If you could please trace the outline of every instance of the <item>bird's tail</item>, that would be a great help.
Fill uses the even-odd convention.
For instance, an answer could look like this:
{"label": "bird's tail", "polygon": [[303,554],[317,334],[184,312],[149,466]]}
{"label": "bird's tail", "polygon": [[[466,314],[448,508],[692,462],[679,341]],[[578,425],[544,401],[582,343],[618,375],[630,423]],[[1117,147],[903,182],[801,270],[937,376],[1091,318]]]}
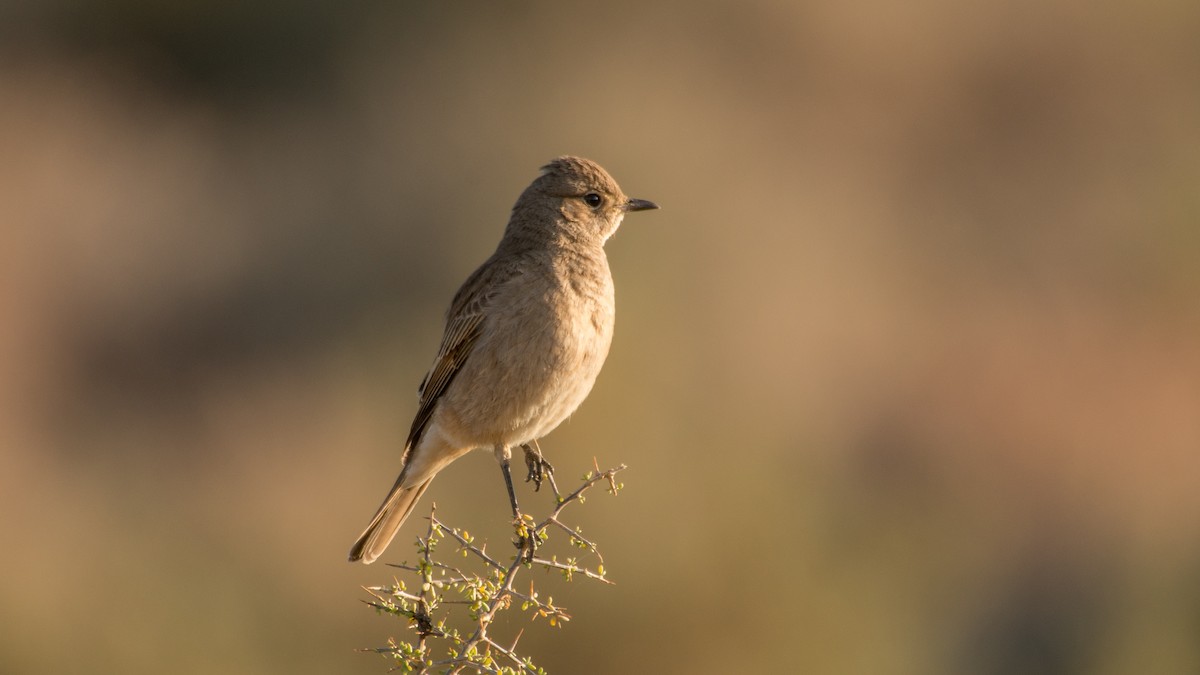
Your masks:
{"label": "bird's tail", "polygon": [[406,488],[402,486],[402,480],[398,479],[370,523],[354,544],[349,554],[349,562],[362,561],[365,565],[374,562],[385,550],[433,479],[432,474],[427,480],[414,486]]}

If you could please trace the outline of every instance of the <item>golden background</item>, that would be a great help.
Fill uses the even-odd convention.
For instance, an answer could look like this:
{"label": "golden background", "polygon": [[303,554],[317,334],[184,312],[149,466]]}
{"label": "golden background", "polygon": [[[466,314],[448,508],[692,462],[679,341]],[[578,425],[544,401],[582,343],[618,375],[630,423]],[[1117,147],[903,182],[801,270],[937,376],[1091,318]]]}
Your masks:
{"label": "golden background", "polygon": [[[528,627],[523,648],[551,673],[1182,674],[1200,670],[1200,4],[1185,2],[962,2],[265,3],[65,2],[0,8],[0,673],[384,673],[386,661],[356,652],[405,631],[361,605],[361,586],[390,582],[393,569],[347,565],[344,554],[393,479],[420,381],[440,339],[442,313],[459,282],[492,251],[518,193],[554,155],[579,154],[602,162],[630,195],[657,201],[663,210],[629,217],[608,248],[619,297],[615,346],[590,400],[542,445],[567,483],[592,465],[630,464],[620,498],[594,496],[574,517],[601,546],[614,586],[546,584],[575,617],[565,628]],[[493,458],[478,452],[444,472],[420,506],[497,543],[506,538],[507,500]],[[410,523],[385,559],[412,558]],[[548,503],[520,488],[531,508]]]}

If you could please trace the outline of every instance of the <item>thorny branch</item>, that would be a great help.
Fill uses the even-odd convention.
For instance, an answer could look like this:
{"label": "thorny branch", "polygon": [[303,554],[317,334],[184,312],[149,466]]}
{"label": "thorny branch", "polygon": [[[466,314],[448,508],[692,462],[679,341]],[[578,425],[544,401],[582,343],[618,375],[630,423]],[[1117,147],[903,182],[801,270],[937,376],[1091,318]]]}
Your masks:
{"label": "thorny branch", "polygon": [[[436,517],[436,504],[431,510],[427,532],[415,541],[419,556],[416,564],[391,565],[414,575],[419,579],[419,592],[411,592],[399,578],[392,585],[365,588],[372,598],[364,602],[383,613],[406,618],[416,637],[415,641],[389,640],[389,646],[365,650],[388,656],[393,662],[393,670],[423,674],[437,672],[447,673],[544,674],[543,670],[515,651],[523,629],[505,646],[489,632],[499,612],[516,607],[533,619],[546,618],[551,626],[560,626],[571,617],[548,596],[543,600],[530,579],[528,591],[518,591],[515,585],[522,569],[537,567],[560,572],[568,582],[578,575],[609,584],[597,545],[560,518],[568,504],[584,502],[584,494],[601,481],[607,483],[607,492],[616,495],[621,487],[614,476],[627,468],[624,464],[602,472],[593,459],[595,470],[586,474],[580,487],[563,497],[554,481],[549,481],[555,496],[555,507],[540,522],[527,515],[517,526],[517,535],[534,538],[540,547],[549,540],[551,528],[566,533],[571,544],[596,560],[593,568],[581,563],[574,557],[541,557],[535,554],[528,558],[522,549],[505,562],[488,553],[486,544],[478,545],[468,532],[449,525]],[[478,567],[478,571],[449,564],[434,555],[439,543],[447,539],[456,545],[455,553],[468,559],[464,567]],[[451,607],[466,607],[469,623],[462,630],[452,625]],[[445,658],[434,657],[435,645],[445,645]]]}

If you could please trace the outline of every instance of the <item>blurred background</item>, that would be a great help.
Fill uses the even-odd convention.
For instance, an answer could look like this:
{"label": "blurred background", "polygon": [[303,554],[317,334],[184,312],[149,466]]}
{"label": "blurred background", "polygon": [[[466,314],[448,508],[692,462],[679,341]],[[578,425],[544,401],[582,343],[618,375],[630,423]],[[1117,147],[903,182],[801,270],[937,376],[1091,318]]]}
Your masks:
{"label": "blurred background", "polygon": [[[578,581],[545,588],[576,617],[562,629],[529,626],[521,644],[553,673],[788,672],[889,674],[1200,673],[1200,4],[1192,2],[892,2],[330,3],[58,0],[0,5],[0,623],[0,673],[383,673],[389,664],[356,648],[379,646],[405,628],[366,609],[361,586],[391,582],[394,569],[347,565],[344,554],[393,480],[420,381],[440,341],[442,313],[459,282],[494,249],[515,198],[548,159],[571,152],[602,162],[630,195],[658,201],[663,210],[630,217],[609,246],[620,315],[608,365],[586,405],[542,446],[567,482],[592,465],[630,464],[620,498],[593,497],[575,518],[602,548],[613,587]],[[508,537],[504,488],[492,457],[477,452],[447,470],[425,497],[444,518],[496,543]],[[412,559],[410,525],[386,557]]]}

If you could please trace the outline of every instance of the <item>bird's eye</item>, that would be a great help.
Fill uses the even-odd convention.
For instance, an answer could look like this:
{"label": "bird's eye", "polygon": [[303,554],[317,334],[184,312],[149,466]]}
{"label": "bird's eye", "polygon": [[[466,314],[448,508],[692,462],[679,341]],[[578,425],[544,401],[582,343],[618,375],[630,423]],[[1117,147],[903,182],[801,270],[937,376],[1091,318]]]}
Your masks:
{"label": "bird's eye", "polygon": [[582,196],[586,204],[593,208],[600,206],[603,200],[601,196],[594,192],[590,192]]}

